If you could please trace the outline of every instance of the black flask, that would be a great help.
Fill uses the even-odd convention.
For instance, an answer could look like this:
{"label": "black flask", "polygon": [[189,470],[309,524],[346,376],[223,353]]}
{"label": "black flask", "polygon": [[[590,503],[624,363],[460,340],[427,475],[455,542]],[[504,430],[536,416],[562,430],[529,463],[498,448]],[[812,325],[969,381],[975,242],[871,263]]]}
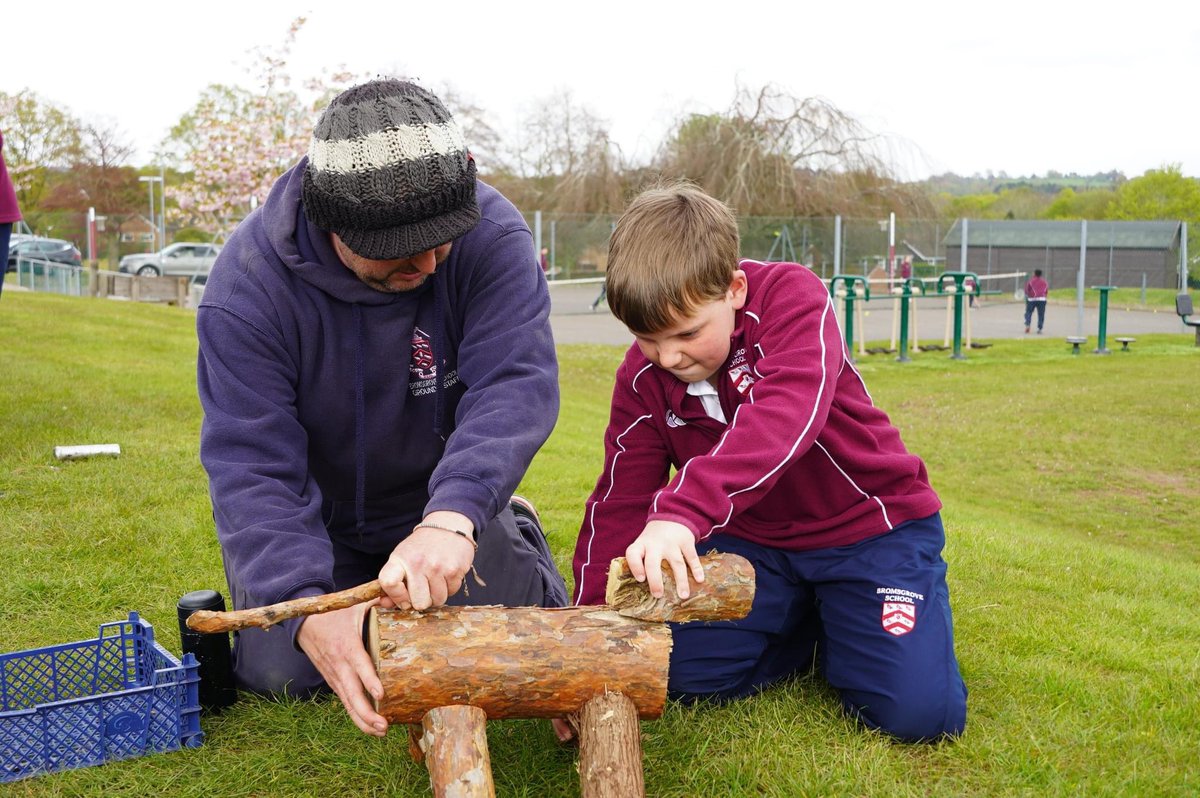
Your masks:
{"label": "black flask", "polygon": [[234,703],[237,697],[233,676],[231,652],[228,633],[201,633],[189,629],[186,624],[188,617],[197,610],[225,611],[225,603],[221,593],[211,590],[196,590],[188,593],[178,600],[177,609],[183,653],[193,653],[199,664],[199,699],[203,710],[211,712],[218,712]]}

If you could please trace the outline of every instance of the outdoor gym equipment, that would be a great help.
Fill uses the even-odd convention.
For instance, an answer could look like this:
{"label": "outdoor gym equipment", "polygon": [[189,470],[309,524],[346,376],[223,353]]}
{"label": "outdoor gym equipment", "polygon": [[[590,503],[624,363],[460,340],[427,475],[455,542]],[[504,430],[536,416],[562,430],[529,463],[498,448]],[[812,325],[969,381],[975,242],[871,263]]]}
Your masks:
{"label": "outdoor gym equipment", "polygon": [[889,347],[893,350],[897,350],[897,337],[899,344],[897,362],[908,362],[912,359],[908,356],[909,344],[909,325],[911,317],[913,351],[919,351],[917,332],[917,319],[915,297],[917,293],[923,296],[925,292],[924,284],[917,278],[906,278],[900,286],[892,289],[892,293],[896,297],[893,313],[893,332]]}
{"label": "outdoor gym equipment", "polygon": [[1100,292],[1100,296],[1098,330],[1098,341],[1097,348],[1092,352],[1096,354],[1110,354],[1111,352],[1106,345],[1107,340],[1106,336],[1108,301],[1108,295],[1110,291],[1116,290],[1117,286],[1094,286],[1091,288]]}
{"label": "outdoor gym equipment", "polygon": [[[980,292],[978,274],[971,272],[961,272],[947,271],[938,276],[936,286],[938,295],[947,296],[947,332],[945,345],[950,346],[951,318],[953,330],[953,351],[950,357],[954,359],[967,359],[962,352],[964,312],[964,299],[970,295],[979,296]],[[967,336],[968,347],[970,346],[968,325]],[[965,285],[970,280],[970,286]]]}
{"label": "outdoor gym equipment", "polygon": [[853,363],[854,357],[854,322],[855,304],[858,303],[859,325],[864,331],[860,334],[859,355],[866,355],[864,336],[865,336],[865,321],[861,302],[870,301],[870,288],[866,277],[853,275],[836,275],[829,282],[830,293],[836,299],[844,300],[843,326],[847,350]]}

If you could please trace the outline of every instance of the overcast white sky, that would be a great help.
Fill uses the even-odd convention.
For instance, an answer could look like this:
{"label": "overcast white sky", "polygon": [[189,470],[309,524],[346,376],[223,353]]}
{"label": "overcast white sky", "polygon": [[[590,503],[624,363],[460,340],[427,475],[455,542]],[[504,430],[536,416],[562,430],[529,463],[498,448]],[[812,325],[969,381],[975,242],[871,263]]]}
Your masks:
{"label": "overcast white sky", "polygon": [[213,82],[253,84],[245,69],[251,48],[279,46],[292,18],[308,16],[292,54],[291,73],[298,81],[342,64],[358,73],[410,74],[432,88],[448,84],[483,108],[503,131],[543,97],[564,89],[608,124],[611,135],[627,154],[645,156],[682,112],[727,109],[739,82],[754,88],[770,81],[798,97],[821,96],[859,119],[873,132],[902,140],[910,155],[893,164],[902,177],[920,178],[937,172],[1035,174],[1119,170],[1131,177],[1168,163],[1181,163],[1185,174],[1200,175],[1200,105],[1193,90],[1200,67],[1200,6],[1187,0],[1142,0],[1136,3],[1009,0],[1003,3],[923,2],[671,2],[608,0],[597,2],[372,2],[309,0],[293,3],[216,0],[200,3],[137,0],[117,3],[9,3],[0,14],[0,91],[31,89],[87,120],[112,121],[139,150],[135,163],[148,163],[154,146],[195,102],[203,88]]}

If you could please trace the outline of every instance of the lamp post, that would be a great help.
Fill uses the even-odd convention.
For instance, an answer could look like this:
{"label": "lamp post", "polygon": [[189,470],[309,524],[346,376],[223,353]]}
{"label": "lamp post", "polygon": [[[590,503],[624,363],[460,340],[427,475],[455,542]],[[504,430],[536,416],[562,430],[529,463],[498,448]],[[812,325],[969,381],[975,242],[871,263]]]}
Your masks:
{"label": "lamp post", "polygon": [[159,228],[156,222],[154,196],[154,183],[164,184],[164,176],[140,176],[139,181],[147,183],[149,196],[149,220],[152,230],[152,251],[156,251],[165,246],[165,234],[160,241],[160,246],[154,247],[154,240],[158,235]]}
{"label": "lamp post", "polygon": [[160,173],[159,177],[160,189],[160,204],[159,223],[160,241],[163,249],[166,247],[165,229],[165,173],[164,168],[160,163]]}

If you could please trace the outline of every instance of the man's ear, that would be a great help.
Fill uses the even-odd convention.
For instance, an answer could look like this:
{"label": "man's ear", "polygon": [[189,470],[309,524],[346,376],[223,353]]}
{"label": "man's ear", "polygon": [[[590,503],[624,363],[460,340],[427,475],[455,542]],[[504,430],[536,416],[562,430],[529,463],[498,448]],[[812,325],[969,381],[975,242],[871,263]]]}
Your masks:
{"label": "man's ear", "polygon": [[747,296],[747,277],[743,270],[739,269],[734,271],[730,284],[727,295],[731,301],[734,309],[741,309],[745,304]]}

